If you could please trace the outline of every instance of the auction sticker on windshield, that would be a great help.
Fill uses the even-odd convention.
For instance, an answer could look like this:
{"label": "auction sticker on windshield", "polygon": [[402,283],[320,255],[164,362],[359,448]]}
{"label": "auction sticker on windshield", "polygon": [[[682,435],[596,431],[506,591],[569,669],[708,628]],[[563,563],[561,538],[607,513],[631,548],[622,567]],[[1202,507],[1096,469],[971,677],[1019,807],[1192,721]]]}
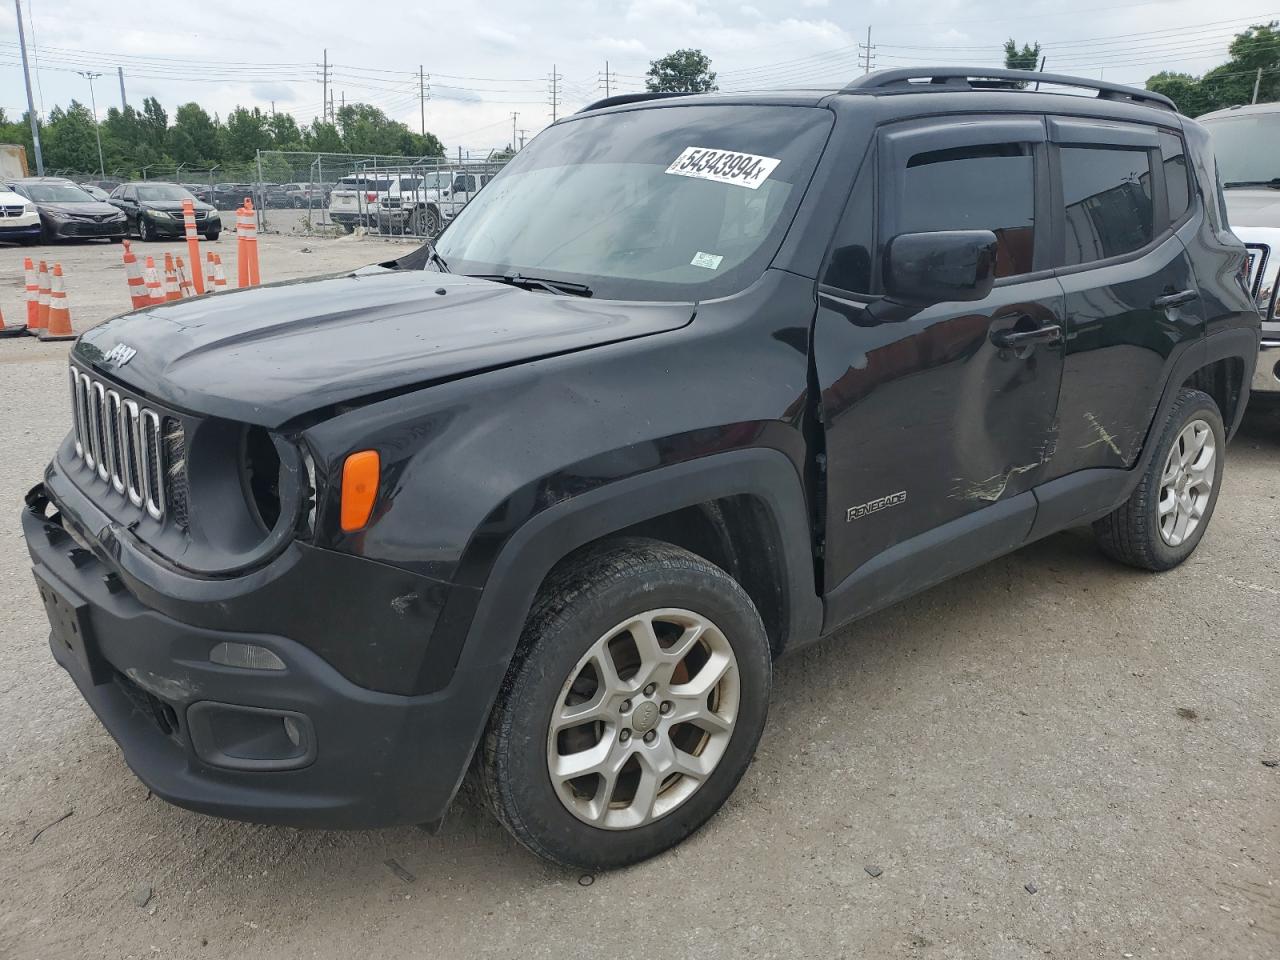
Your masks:
{"label": "auction sticker on windshield", "polygon": [[731,151],[700,147],[688,147],[681,153],[665,172],[671,174],[726,183],[756,189],[764,182],[779,163],[780,159]]}

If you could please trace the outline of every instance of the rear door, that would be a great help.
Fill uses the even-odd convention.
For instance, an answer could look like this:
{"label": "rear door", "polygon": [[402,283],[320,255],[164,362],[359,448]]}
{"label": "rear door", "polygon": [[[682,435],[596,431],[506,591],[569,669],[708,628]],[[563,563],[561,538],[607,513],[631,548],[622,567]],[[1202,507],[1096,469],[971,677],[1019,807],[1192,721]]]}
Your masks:
{"label": "rear door", "polygon": [[1189,220],[1188,188],[1180,134],[1151,126],[1076,118],[1049,118],[1050,160],[1054,172],[1055,264],[1066,297],[1065,360],[1061,397],[1059,450],[1050,469],[1050,478],[1089,468],[1128,468],[1140,453],[1166,378],[1178,352],[1205,336],[1204,314],[1189,256],[1177,233]]}
{"label": "rear door", "polygon": [[[1017,547],[1024,539],[1035,516],[1033,487],[1042,480],[1056,449],[1055,417],[1063,363],[1059,339],[1063,294],[1049,267],[1048,170],[1043,118],[954,117],[895,124],[881,131],[874,156],[863,163],[821,282],[813,348],[826,440],[825,569],[830,626]],[[887,241],[900,233],[989,228],[998,238],[996,286],[984,301],[941,303],[916,311],[896,311],[879,296],[880,258]],[[999,347],[1002,332],[1043,330],[1043,340],[1014,349]]]}

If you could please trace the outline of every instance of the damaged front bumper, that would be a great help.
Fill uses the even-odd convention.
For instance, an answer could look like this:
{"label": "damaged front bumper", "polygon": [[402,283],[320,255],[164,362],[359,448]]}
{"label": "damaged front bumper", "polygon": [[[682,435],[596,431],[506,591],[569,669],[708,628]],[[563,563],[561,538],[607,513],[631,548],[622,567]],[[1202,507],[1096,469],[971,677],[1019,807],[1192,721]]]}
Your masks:
{"label": "damaged front bumper", "polygon": [[254,822],[330,828],[367,827],[440,821],[464,774],[492,696],[491,679],[458,670],[438,692],[407,696],[368,689],[349,680],[310,646],[280,634],[255,632],[248,621],[231,630],[196,626],[162,612],[139,598],[125,569],[42,484],[30,493],[21,518],[37,585],[51,622],[50,649],[122,750],[131,769],[157,796],[195,811]]}

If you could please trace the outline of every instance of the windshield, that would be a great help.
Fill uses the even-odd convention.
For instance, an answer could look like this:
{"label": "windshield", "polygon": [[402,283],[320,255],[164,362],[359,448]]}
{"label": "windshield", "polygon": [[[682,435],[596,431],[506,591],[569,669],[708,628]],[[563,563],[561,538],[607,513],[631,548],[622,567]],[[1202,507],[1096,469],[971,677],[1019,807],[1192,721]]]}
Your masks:
{"label": "windshield", "polygon": [[336,189],[341,190],[369,190],[386,191],[391,188],[392,181],[388,179],[376,179],[369,177],[346,177],[338,182]]}
{"label": "windshield", "polygon": [[24,188],[32,200],[39,202],[94,202],[94,198],[89,195],[77,186],[69,184],[32,183],[25,184]]}
{"label": "windshield", "polygon": [[1225,186],[1249,183],[1266,183],[1280,177],[1280,112],[1243,114],[1202,121],[1211,136],[1221,178]]}
{"label": "windshield", "polygon": [[186,199],[194,199],[191,193],[180,186],[168,184],[155,184],[146,186],[138,185],[137,190],[139,200],[146,201],[180,201]]}
{"label": "windshield", "polygon": [[476,275],[523,275],[556,282],[586,284],[597,296],[617,299],[695,300],[728,295],[755,282],[776,252],[818,158],[833,120],[831,113],[814,107],[726,106],[665,107],[578,118],[550,127],[512,161],[460,212],[436,245],[452,271]]}

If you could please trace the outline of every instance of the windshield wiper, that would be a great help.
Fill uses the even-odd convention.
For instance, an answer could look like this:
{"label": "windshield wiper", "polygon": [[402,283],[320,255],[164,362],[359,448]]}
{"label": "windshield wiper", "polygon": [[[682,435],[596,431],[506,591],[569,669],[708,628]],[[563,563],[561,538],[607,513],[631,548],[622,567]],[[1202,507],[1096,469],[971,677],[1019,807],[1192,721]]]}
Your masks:
{"label": "windshield wiper", "polygon": [[559,295],[589,297],[593,294],[591,288],[584,284],[559,281],[552,281],[535,277],[530,277],[517,273],[506,275],[473,275],[482,279],[486,279],[504,283],[524,289],[542,289]]}
{"label": "windshield wiper", "polygon": [[439,268],[441,272],[447,273],[451,272],[445,260],[437,251],[433,243],[428,241],[427,245],[428,249],[428,260],[433,263]]}
{"label": "windshield wiper", "polygon": [[1274,189],[1280,189],[1280,177],[1267,180],[1262,180],[1240,181],[1227,182],[1223,184],[1223,189],[1255,187],[1266,187]]}

